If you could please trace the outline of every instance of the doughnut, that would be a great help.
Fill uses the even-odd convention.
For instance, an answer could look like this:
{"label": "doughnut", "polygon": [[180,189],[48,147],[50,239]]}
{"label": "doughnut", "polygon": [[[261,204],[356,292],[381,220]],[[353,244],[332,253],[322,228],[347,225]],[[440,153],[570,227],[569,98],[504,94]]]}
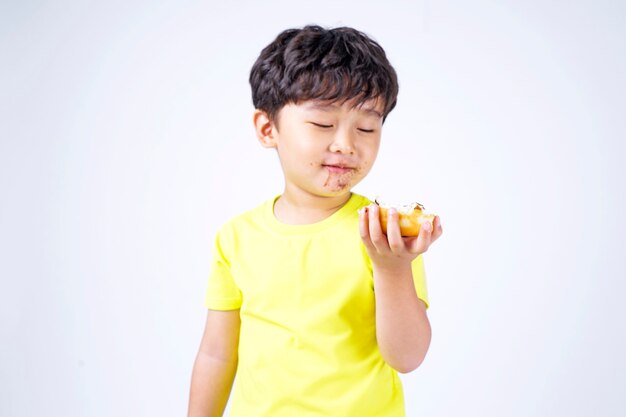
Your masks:
{"label": "doughnut", "polygon": [[377,199],[373,202],[379,206],[379,214],[381,226],[383,233],[387,234],[387,230],[388,208],[395,208],[398,214],[398,218],[401,234],[404,237],[418,236],[420,229],[420,225],[427,220],[431,225],[431,230],[432,230],[435,214],[428,214],[424,213],[425,207],[419,203],[415,203],[399,206],[380,204]]}

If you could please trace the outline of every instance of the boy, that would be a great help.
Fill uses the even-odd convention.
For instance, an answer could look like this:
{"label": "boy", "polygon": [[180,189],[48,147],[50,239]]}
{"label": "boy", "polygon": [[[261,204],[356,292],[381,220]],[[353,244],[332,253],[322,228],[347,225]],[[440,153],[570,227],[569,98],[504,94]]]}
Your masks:
{"label": "boy", "polygon": [[236,374],[230,417],[306,417],[310,416],[395,417],[405,416],[402,387],[397,372],[410,372],[420,365],[428,349],[431,336],[423,262],[421,255],[443,233],[437,217],[432,228],[425,222],[418,238],[401,238],[395,210],[390,210],[388,235],[382,234],[377,205],[350,190],[367,175],[377,156],[383,122],[396,103],[398,88],[396,75],[380,46],[361,32],[345,27],[327,30],[315,25],[284,31],[262,51],[252,69],[250,79],[255,109],[253,120],[260,145],[278,152],[285,180],[284,193],[230,220],[219,229],[215,243],[205,303],[208,310],[205,330],[193,369],[188,416],[222,416]]}

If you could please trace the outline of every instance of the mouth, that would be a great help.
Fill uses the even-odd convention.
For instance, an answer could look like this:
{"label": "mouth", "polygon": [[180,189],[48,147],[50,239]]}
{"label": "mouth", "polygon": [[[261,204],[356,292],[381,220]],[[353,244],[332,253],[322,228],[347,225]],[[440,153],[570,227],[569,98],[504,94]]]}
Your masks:
{"label": "mouth", "polygon": [[346,166],[334,165],[323,165],[323,167],[327,169],[330,173],[341,174],[347,173],[352,171],[356,168]]}

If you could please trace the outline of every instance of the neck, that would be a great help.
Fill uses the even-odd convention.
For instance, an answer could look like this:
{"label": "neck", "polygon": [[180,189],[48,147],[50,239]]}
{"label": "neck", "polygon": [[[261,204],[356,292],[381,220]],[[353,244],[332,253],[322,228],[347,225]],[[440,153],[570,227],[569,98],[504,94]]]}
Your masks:
{"label": "neck", "polygon": [[340,195],[332,196],[320,196],[311,194],[301,190],[290,190],[286,187],[284,192],[275,203],[274,210],[274,214],[279,221],[289,224],[309,224],[321,221],[333,214],[346,204],[352,195],[349,191]]}

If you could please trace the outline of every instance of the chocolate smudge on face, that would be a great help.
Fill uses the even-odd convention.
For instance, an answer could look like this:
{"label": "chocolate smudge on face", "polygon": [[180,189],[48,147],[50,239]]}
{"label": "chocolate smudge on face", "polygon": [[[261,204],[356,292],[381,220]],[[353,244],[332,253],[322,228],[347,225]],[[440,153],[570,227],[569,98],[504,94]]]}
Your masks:
{"label": "chocolate smudge on face", "polygon": [[323,186],[326,187],[329,185],[332,175],[332,173],[328,172],[328,175],[326,180]]}
{"label": "chocolate smudge on face", "polygon": [[345,188],[349,185],[349,181],[343,181],[339,180],[338,184],[337,184],[339,189],[341,190]]}
{"label": "chocolate smudge on face", "polygon": [[[344,174],[337,174],[338,176],[336,180],[337,181],[334,187],[331,186],[334,191],[339,191],[343,190],[351,184],[351,181],[355,174],[361,171],[358,167]],[[324,184],[324,187],[329,187],[333,174],[329,172],[329,175]]]}

